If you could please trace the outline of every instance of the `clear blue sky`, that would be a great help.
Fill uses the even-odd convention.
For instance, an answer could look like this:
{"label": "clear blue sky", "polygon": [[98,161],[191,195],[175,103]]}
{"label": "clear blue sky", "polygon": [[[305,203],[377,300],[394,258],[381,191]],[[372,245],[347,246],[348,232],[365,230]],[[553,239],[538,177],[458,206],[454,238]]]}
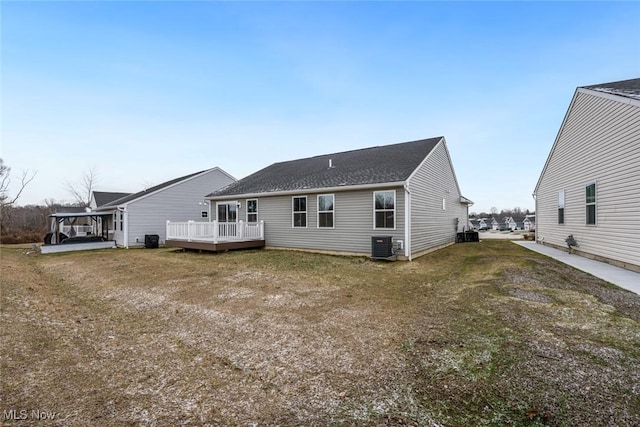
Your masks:
{"label": "clear blue sky", "polygon": [[475,202],[472,211],[518,207],[533,209],[532,192],[576,87],[640,77],[640,3],[538,2],[17,2],[1,2],[2,157],[16,176],[22,169],[37,170],[37,175],[18,203],[41,203],[44,199],[71,200],[64,181],[78,181],[83,172],[95,166],[100,191],[132,191],[217,165],[239,179],[272,163],[316,155],[445,135],[462,193]]}

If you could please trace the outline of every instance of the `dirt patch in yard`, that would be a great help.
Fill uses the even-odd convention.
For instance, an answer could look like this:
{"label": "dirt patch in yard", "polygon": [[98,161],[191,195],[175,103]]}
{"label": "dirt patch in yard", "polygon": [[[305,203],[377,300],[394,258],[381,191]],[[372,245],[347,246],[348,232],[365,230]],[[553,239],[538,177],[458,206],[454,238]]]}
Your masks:
{"label": "dirt patch in yard", "polygon": [[409,263],[378,263],[366,259],[264,250],[208,254],[188,253],[172,250],[113,250],[52,255],[26,255],[22,249],[2,248],[2,397],[3,425],[12,425],[11,410],[56,412],[52,425],[527,425],[639,425],[640,417],[640,297],[506,241],[454,245]]}

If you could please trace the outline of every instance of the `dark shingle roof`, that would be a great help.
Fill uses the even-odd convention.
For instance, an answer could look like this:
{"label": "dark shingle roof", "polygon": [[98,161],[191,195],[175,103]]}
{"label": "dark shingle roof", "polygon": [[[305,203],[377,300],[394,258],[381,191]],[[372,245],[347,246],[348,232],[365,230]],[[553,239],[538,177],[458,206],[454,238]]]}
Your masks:
{"label": "dark shingle roof", "polygon": [[101,207],[103,205],[107,204],[120,198],[126,197],[132,193],[116,192],[106,192],[94,191],[93,193],[96,203],[97,207]]}
{"label": "dark shingle roof", "polygon": [[86,208],[82,206],[59,206],[57,207],[56,208],[55,213],[81,213],[86,212]]}
{"label": "dark shingle roof", "polygon": [[98,210],[103,209],[114,208],[118,206],[129,202],[167,187],[187,179],[206,172],[206,170],[194,173],[170,180],[155,186],[133,194],[130,194],[124,197],[114,200],[107,204],[103,206],[99,206]]}
{"label": "dark shingle roof", "polygon": [[[256,194],[274,192],[373,184],[405,181],[443,137],[437,137],[428,139],[330,154],[273,164],[257,172],[207,196],[211,197],[247,194]],[[332,168],[328,167],[331,160]]]}
{"label": "dark shingle roof", "polygon": [[632,79],[614,82],[585,86],[584,88],[592,90],[621,96],[633,99],[640,100],[640,78]]}

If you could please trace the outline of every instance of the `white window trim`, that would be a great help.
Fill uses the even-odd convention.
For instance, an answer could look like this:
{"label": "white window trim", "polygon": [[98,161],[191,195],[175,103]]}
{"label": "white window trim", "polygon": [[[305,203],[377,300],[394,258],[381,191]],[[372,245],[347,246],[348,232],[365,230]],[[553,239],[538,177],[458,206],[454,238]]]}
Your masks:
{"label": "white window trim", "polygon": [[[558,219],[557,221],[558,225],[564,225],[566,222],[566,211],[565,207],[566,203],[566,194],[565,189],[562,189],[558,191],[558,201],[557,205]],[[563,208],[563,222],[559,222],[559,210]]]}
{"label": "white window trim", "polygon": [[[335,194],[318,194],[317,197],[317,228],[322,229],[335,229],[335,213],[336,209],[335,202]],[[320,197],[324,197],[322,196],[331,196],[333,200],[333,209],[330,211],[320,211],[320,205],[319,201]],[[331,213],[333,217],[332,224],[334,225],[331,227],[321,227],[319,218],[321,213]]]}
{"label": "white window trim", "polygon": [[[255,214],[256,216],[256,220],[255,224],[259,222],[259,203],[257,198],[253,198],[255,199],[247,199],[245,200],[246,208],[246,222],[249,223],[249,215],[251,214]],[[256,203],[256,212],[249,212],[249,202],[251,201],[255,201]]]}
{"label": "white window trim", "polygon": [[[595,180],[586,183],[584,187],[585,207],[585,225],[589,227],[594,227],[598,225],[597,205],[598,199],[598,184]],[[586,203],[586,188],[591,185],[594,185],[595,193],[595,201],[590,203]],[[595,222],[592,224],[588,223],[587,208],[590,204],[594,206],[594,210]]]}
{"label": "white window trim", "polygon": [[[373,222],[373,230],[396,230],[397,222],[397,196],[395,188],[394,190],[381,190],[373,191],[372,196],[372,202],[373,216],[372,214]],[[381,192],[393,192],[394,200],[394,206],[393,210],[394,218],[394,223],[392,228],[376,228],[376,208],[375,204],[376,200],[376,194]]]}
{"label": "white window trim", "polygon": [[[305,194],[304,196],[292,196],[291,203],[291,222],[292,228],[297,229],[304,229],[308,228],[309,219],[308,212],[308,198]],[[305,198],[305,211],[294,211],[294,199],[296,199],[297,198]],[[305,213],[306,217],[305,226],[295,226],[295,213]]]}

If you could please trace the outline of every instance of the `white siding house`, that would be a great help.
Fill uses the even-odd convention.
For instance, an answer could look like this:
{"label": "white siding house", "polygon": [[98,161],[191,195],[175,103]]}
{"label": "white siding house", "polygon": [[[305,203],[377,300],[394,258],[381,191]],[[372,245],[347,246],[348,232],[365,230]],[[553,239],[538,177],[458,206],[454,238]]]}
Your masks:
{"label": "white siding house", "polygon": [[577,88],[535,189],[536,207],[536,240],[540,243],[567,249],[566,238],[571,234],[579,244],[575,251],[579,254],[605,261],[640,272],[640,78]]}
{"label": "white siding house", "polygon": [[145,190],[112,201],[97,208],[96,212],[111,212],[109,223],[109,237],[114,240],[119,247],[127,247],[144,246],[145,240],[145,235],[158,235],[160,245],[166,240],[166,221],[186,221],[191,220],[208,221],[211,216],[210,206],[204,199],[205,195],[235,182],[235,178],[216,166],[210,169],[171,180]]}
{"label": "white siding house", "polygon": [[371,255],[372,237],[383,236],[392,239],[398,257],[409,259],[455,242],[457,233],[464,230],[468,223],[468,207],[472,202],[462,197],[444,138],[439,137],[429,139],[325,155],[274,164],[208,196],[218,222],[241,221],[246,223],[259,222],[264,224],[264,238],[267,247],[304,250],[342,254]]}

